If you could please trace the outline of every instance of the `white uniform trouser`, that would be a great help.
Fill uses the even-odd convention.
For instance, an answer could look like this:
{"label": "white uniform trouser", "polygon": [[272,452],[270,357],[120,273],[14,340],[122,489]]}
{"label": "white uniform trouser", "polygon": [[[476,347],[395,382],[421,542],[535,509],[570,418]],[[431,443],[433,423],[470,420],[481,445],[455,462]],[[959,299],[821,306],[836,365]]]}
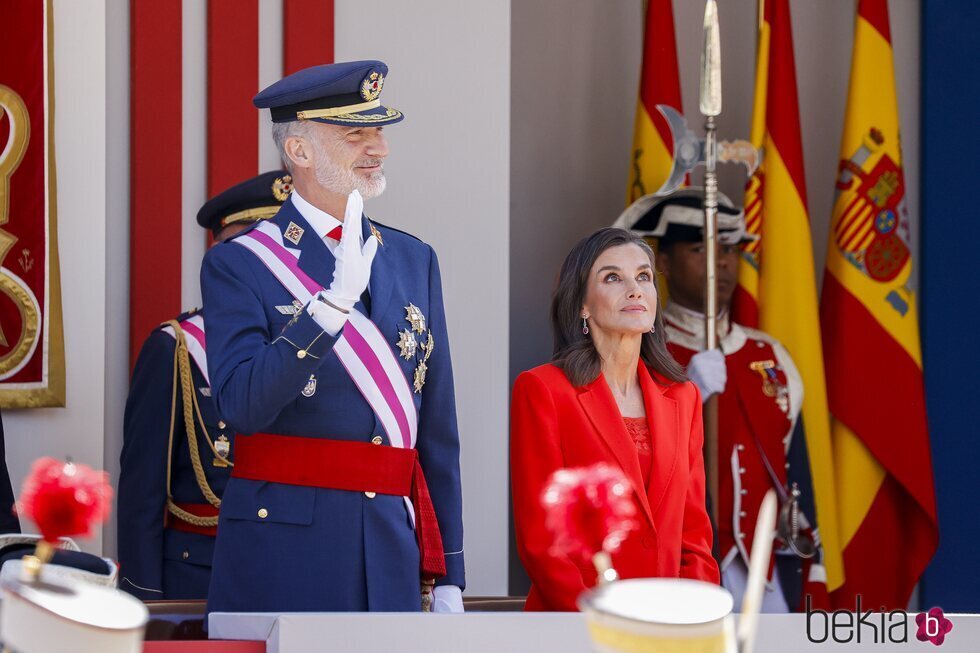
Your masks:
{"label": "white uniform trouser", "polygon": [[[734,596],[734,611],[740,613],[747,583],[747,567],[740,556],[735,556],[725,568],[722,573],[722,585]],[[763,593],[761,612],[766,613],[786,613],[790,612],[785,600],[778,573],[778,568],[775,568],[771,582],[766,587]]]}

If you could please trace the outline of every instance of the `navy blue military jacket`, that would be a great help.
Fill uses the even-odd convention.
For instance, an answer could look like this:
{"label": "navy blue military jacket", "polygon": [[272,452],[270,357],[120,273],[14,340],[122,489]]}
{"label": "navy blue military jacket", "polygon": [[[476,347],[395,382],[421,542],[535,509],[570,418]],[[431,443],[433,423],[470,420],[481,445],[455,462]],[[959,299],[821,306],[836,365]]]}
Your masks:
{"label": "navy blue military jacket", "polygon": [[[165,527],[165,518],[173,525],[173,516],[167,517],[167,456],[172,410],[174,427],[172,451],[171,492],[177,504],[206,504],[192,467],[187,434],[183,417],[183,403],[179,376],[176,380],[176,405],[172,407],[176,340],[161,328],[152,332],[143,345],[134,369],[125,414],[117,513],[119,540],[120,588],[144,600],[206,598],[209,584],[215,537]],[[207,432],[213,441],[224,435],[233,443],[233,432],[217,417],[207,381],[192,358],[191,365],[194,389]],[[200,422],[196,422],[197,442],[205,475],[212,490],[221,497],[231,468],[214,466],[214,454],[204,441]]]}
{"label": "navy blue military jacket", "polygon": [[[218,611],[419,611],[419,553],[407,507],[400,497],[231,478],[222,505],[208,610]],[[387,434],[332,350],[337,338],[330,337],[303,308],[291,319],[288,309],[294,299],[254,253],[232,240],[211,248],[202,267],[202,290],[208,311],[206,320],[210,376],[218,409],[241,438],[256,432],[366,442],[379,435],[387,446]],[[419,416],[417,448],[440,525],[448,574],[437,583],[464,586],[459,449],[452,371],[438,264],[434,251],[413,236],[376,224],[383,241],[372,264],[369,313],[361,302],[355,307],[369,317],[392,346],[398,342],[399,332],[410,327],[406,310],[410,303],[422,310],[435,343],[423,389],[413,395]],[[330,285],[335,261],[331,252],[289,200],[271,221],[285,234],[291,224],[303,231],[298,243],[284,242],[299,253],[298,266],[325,288]],[[420,352],[410,359],[397,358],[411,386]],[[365,241],[372,236],[370,221],[363,217],[362,232]],[[309,354],[298,358],[298,348]]]}

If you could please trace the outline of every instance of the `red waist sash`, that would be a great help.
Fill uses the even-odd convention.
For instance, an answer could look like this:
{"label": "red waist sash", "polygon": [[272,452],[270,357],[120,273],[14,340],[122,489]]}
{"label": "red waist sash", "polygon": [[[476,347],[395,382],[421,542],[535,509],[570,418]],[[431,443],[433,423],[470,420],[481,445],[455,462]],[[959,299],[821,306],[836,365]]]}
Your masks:
{"label": "red waist sash", "polygon": [[[165,523],[166,527],[175,530],[205,535],[212,537],[216,536],[217,530],[217,526],[199,526],[185,521],[176,515],[168,511]],[[218,515],[219,509],[209,504],[176,503],[177,507],[195,516],[202,517],[214,517]]]}
{"label": "red waist sash", "polygon": [[238,478],[295,485],[410,497],[413,504],[422,578],[434,580],[446,575],[444,552],[438,522],[416,450],[358,442],[259,433],[236,438],[235,464],[231,476]]}

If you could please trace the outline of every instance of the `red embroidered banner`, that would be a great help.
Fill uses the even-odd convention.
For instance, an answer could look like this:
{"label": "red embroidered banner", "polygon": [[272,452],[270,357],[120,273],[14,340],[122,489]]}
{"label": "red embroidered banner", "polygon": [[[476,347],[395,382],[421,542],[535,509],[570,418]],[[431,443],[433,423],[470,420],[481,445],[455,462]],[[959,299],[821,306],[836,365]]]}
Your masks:
{"label": "red embroidered banner", "polygon": [[0,24],[0,408],[65,405],[65,369],[59,270],[57,255],[55,169],[53,137],[53,81],[51,0],[25,0],[4,6],[4,19]]}

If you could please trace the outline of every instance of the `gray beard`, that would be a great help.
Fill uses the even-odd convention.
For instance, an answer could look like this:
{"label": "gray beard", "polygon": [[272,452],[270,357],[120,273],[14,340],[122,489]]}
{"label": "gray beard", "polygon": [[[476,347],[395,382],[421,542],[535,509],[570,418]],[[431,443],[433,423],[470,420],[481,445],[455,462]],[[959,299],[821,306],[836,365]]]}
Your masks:
{"label": "gray beard", "polygon": [[341,168],[335,165],[325,156],[318,156],[314,168],[315,177],[319,185],[329,191],[338,195],[347,196],[356,188],[365,200],[380,196],[386,188],[386,180],[383,170],[378,170],[366,179],[356,174],[353,170]]}

